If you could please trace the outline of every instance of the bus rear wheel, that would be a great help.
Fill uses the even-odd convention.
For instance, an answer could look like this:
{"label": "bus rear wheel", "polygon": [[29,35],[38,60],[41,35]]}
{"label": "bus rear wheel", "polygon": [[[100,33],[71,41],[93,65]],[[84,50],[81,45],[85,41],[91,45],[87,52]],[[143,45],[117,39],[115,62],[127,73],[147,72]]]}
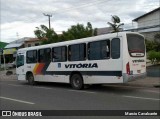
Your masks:
{"label": "bus rear wheel", "polygon": [[35,84],[34,77],[32,73],[29,73],[27,76],[28,84],[30,85],[34,85]]}
{"label": "bus rear wheel", "polygon": [[73,88],[77,90],[83,89],[84,86],[82,77],[78,74],[73,74],[71,78],[71,83],[70,81],[72,88]]}

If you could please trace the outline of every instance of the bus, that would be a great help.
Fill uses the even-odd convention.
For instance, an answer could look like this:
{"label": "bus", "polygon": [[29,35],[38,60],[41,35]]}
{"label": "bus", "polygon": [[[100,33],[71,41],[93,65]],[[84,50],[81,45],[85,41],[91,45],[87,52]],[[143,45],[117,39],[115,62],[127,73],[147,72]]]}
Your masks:
{"label": "bus", "polygon": [[17,50],[16,67],[16,72],[19,80],[23,80],[28,81],[29,85],[33,85],[37,82],[53,82],[66,83],[70,83],[73,88],[78,90],[83,89],[84,85],[100,84],[115,83],[126,83],[130,81],[134,81],[135,79],[144,78],[146,75],[146,54],[145,41],[143,35],[135,32],[119,32],[117,33],[113,33],[91,37],[62,42],[24,48]]}

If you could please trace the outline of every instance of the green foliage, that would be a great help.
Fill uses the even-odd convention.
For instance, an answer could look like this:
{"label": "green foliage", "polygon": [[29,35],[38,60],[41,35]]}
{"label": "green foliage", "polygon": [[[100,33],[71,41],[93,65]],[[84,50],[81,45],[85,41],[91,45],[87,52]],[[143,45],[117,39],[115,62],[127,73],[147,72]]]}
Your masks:
{"label": "green foliage", "polygon": [[146,45],[146,51],[148,52],[152,50],[154,50],[158,52],[159,51],[160,53],[160,43],[155,41],[147,40],[145,41]]}
{"label": "green foliage", "polygon": [[70,40],[84,38],[93,36],[97,35],[97,29],[93,29],[91,24],[92,23],[88,22],[86,28],[83,24],[79,24],[71,26],[71,28],[70,28],[65,32],[64,30],[63,33],[60,37],[61,41]]}
{"label": "green foliage", "polygon": [[158,34],[155,34],[154,39],[154,41],[160,43],[160,33],[156,33]]}
{"label": "green foliage", "polygon": [[156,33],[158,34],[155,34],[154,39],[154,43],[155,41],[156,46],[155,50],[160,52],[160,33]]}
{"label": "green foliage", "polygon": [[145,41],[146,45],[146,50],[147,52],[155,49],[156,45],[154,41],[145,40],[147,41]]}
{"label": "green foliage", "polygon": [[36,30],[34,32],[37,37],[37,38],[41,39],[45,39],[47,40],[43,40],[42,43],[42,44],[46,44],[58,42],[58,36],[54,30],[53,29],[49,29],[48,27],[44,25],[40,25],[40,27],[36,27]]}
{"label": "green foliage", "polygon": [[91,24],[92,23],[88,22],[86,28],[83,24],[79,24],[71,26],[66,32],[64,31],[61,33],[63,34],[58,36],[54,30],[52,29],[47,28],[45,25],[40,25],[40,27],[36,27],[36,30],[34,32],[37,37],[37,38],[42,39],[46,38],[48,40],[43,40],[42,44],[46,44],[59,42],[64,41],[83,38],[94,36],[98,35],[97,34],[97,29],[93,29]]}
{"label": "green foliage", "polygon": [[0,48],[4,48],[8,43],[2,42],[0,40]]}
{"label": "green foliage", "polygon": [[122,23],[120,23],[120,18],[118,16],[114,15],[112,17],[112,22],[114,23],[108,22],[108,23],[112,28],[113,29],[112,33],[117,32],[121,31],[120,30],[120,26],[125,25]]}
{"label": "green foliage", "polygon": [[154,63],[156,63],[160,62],[160,52],[158,52],[151,50],[153,51],[149,51],[148,54],[148,59],[151,60],[152,65]]}

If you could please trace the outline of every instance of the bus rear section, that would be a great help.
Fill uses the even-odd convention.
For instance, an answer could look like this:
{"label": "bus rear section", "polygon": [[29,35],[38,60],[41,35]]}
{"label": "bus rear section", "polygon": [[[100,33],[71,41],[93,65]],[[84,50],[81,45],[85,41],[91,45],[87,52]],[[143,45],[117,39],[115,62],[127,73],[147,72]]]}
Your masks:
{"label": "bus rear section", "polygon": [[145,41],[143,36],[139,34],[135,34],[133,33],[131,34],[126,34],[127,40],[127,51],[128,49],[127,55],[128,57],[126,61],[125,59],[125,73],[123,74],[124,80],[124,82],[133,81],[134,79],[138,79],[146,77],[146,54],[145,45]]}

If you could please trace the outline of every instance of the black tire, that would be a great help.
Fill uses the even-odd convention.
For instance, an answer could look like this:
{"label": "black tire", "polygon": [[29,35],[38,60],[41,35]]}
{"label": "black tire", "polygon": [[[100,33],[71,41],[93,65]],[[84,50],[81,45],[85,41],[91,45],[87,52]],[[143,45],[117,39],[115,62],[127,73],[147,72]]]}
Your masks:
{"label": "black tire", "polygon": [[71,78],[71,81],[70,81],[72,88],[76,89],[77,90],[83,89],[84,87],[83,81],[82,77],[78,74],[73,74]]}
{"label": "black tire", "polygon": [[32,73],[31,73],[27,75],[28,84],[31,85],[35,85],[34,77]]}

